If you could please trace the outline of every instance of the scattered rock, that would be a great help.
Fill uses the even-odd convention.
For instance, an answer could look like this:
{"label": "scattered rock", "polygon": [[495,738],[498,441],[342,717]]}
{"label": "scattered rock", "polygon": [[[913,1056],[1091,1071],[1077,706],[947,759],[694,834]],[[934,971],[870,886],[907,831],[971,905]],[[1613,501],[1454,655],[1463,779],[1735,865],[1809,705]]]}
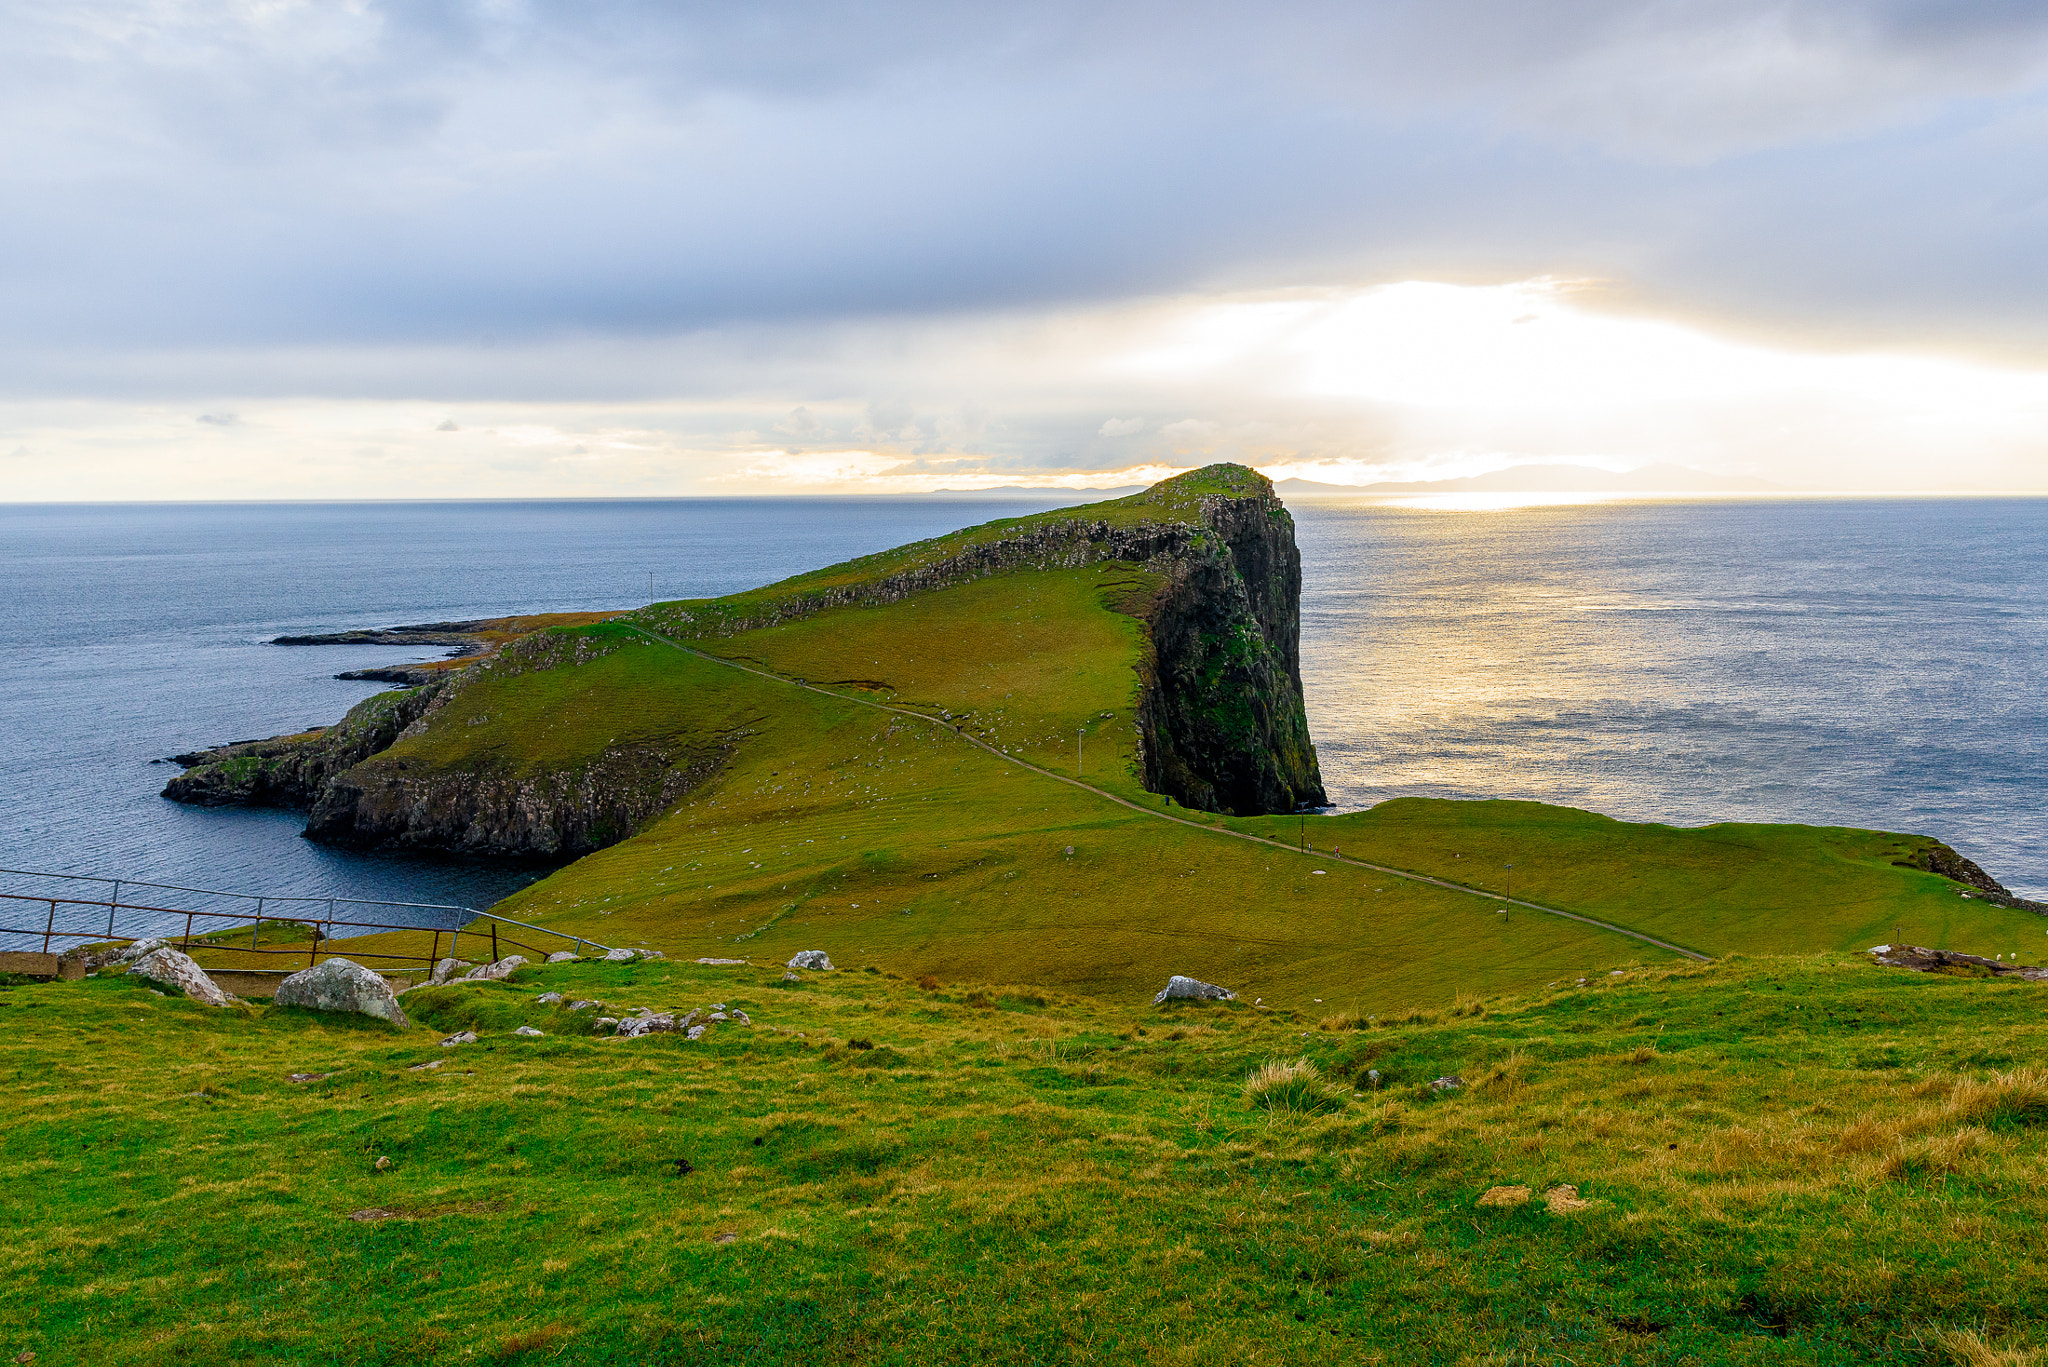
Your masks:
{"label": "scattered rock", "polygon": [[614,963],[629,962],[640,956],[636,951],[629,948],[615,948],[608,951],[603,957],[603,962]]}
{"label": "scattered rock", "polygon": [[580,1011],[601,1006],[603,1004],[595,1000],[585,999],[579,999],[568,1003],[567,1009],[571,1011]]}
{"label": "scattered rock", "polygon": [[441,1047],[449,1047],[468,1044],[477,1042],[478,1037],[474,1031],[465,1030],[451,1035],[440,1041]]}
{"label": "scattered rock", "polygon": [[294,1073],[289,1075],[288,1081],[295,1084],[302,1084],[321,1081],[335,1075],[331,1073]]}
{"label": "scattered rock", "polygon": [[537,1003],[551,1005],[560,1004],[565,1000],[561,992],[551,991],[541,995],[536,999]]}
{"label": "scattered rock", "polygon": [[1529,1203],[1533,1190],[1527,1186],[1493,1186],[1481,1195],[1476,1204],[1480,1207],[1518,1207]]}
{"label": "scattered rock", "polygon": [[368,1222],[394,1218],[399,1218],[398,1212],[380,1208],[365,1208],[351,1213],[347,1218],[353,1221]]}
{"label": "scattered rock", "polygon": [[547,963],[574,962],[578,957],[577,952],[564,950],[550,954],[547,959]]}
{"label": "scattered rock", "polygon": [[781,980],[787,982],[794,981],[800,981],[799,975],[793,971],[786,971]]}
{"label": "scattered rock", "polygon": [[1441,1093],[1446,1093],[1462,1089],[1465,1084],[1460,1076],[1448,1076],[1438,1077],[1427,1084],[1431,1090]]}
{"label": "scattered rock", "polygon": [[513,1033],[518,1036],[529,1037],[544,1037],[545,1032],[533,1027],[525,1025],[517,1026]]}
{"label": "scattered rock", "polygon": [[619,1022],[617,1018],[606,1016],[601,1016],[594,1019],[593,1027],[600,1030],[609,1027],[615,1031]]}
{"label": "scattered rock", "polygon": [[135,960],[130,969],[131,973],[160,984],[178,989],[188,998],[212,1007],[225,1007],[236,1003],[238,999],[217,986],[190,957],[179,951],[165,947],[152,950]]}
{"label": "scattered rock", "polygon": [[105,967],[128,964],[158,949],[169,947],[169,941],[159,938],[145,938],[126,945],[108,949],[89,950],[84,947],[74,948],[59,956],[62,961],[80,964],[87,974]]}
{"label": "scattered rock", "polygon": [[731,1013],[731,1018],[735,1021],[742,1024],[751,1024],[751,1020],[747,1013],[742,1010],[736,1008]]}
{"label": "scattered rock", "polygon": [[1153,1004],[1157,1005],[1173,999],[1210,1000],[1234,1001],[1238,997],[1232,990],[1181,975],[1171,975],[1166,986],[1153,1000]]}
{"label": "scattered rock", "polygon": [[380,1017],[400,1029],[409,1029],[411,1024],[389,985],[380,975],[346,958],[332,958],[312,968],[293,973],[278,984],[273,1004]]}
{"label": "scattered rock", "polygon": [[713,1011],[708,1018],[711,1021],[724,1021],[728,1019],[727,1013],[721,1011]]}
{"label": "scattered rock", "polygon": [[1588,1208],[1592,1203],[1579,1197],[1579,1189],[1576,1185],[1562,1184],[1548,1190],[1545,1194],[1545,1203],[1550,1214],[1557,1215],[1567,1214]]}
{"label": "scattered rock", "polygon": [[2048,967],[2024,966],[1954,952],[1909,945],[1878,945],[1869,951],[1879,963],[1915,971],[1967,977],[2008,976],[2033,981],[2048,981]]}
{"label": "scattered rock", "polygon": [[428,978],[429,985],[442,985],[463,972],[473,968],[472,963],[451,957],[442,959],[435,964]]}
{"label": "scattered rock", "polygon": [[375,1170],[380,1172],[390,1170],[392,1163],[388,1156],[379,1156],[376,1160],[374,1164]]}
{"label": "scattered rock", "polygon": [[700,958],[695,961],[698,965],[715,966],[745,966],[749,961],[745,959],[719,958]]}
{"label": "scattered rock", "polygon": [[440,1068],[446,1060],[440,1058],[436,1058],[410,1067],[407,1071],[427,1071]]}
{"label": "scattered rock", "polygon": [[697,1025],[689,1028],[687,1032],[687,1039],[694,1041],[699,1039],[705,1034],[707,1027],[703,1025]]}
{"label": "scattered rock", "polygon": [[735,1232],[729,1231],[722,1231],[712,1236],[712,1243],[720,1245],[729,1244],[735,1240],[737,1236]]}
{"label": "scattered rock", "polygon": [[464,976],[463,981],[492,981],[505,980],[513,971],[529,962],[524,956],[512,955],[486,966],[474,969]]}
{"label": "scattered rock", "polygon": [[786,967],[791,970],[804,969],[826,971],[833,971],[834,967],[826,953],[819,950],[799,951],[787,963]]}
{"label": "scattered rock", "polygon": [[673,1014],[662,1013],[625,1018],[618,1021],[616,1034],[623,1038],[634,1038],[654,1033],[674,1032],[680,1028]]}

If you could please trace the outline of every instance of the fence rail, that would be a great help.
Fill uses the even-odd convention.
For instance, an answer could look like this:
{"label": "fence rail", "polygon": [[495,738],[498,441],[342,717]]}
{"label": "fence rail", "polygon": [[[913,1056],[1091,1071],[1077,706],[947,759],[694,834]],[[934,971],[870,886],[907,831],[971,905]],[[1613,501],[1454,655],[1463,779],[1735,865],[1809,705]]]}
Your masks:
{"label": "fence rail", "polygon": [[[459,957],[461,936],[488,937],[492,961],[502,958],[507,947],[545,957],[550,951],[512,933],[554,938],[560,947],[609,952],[611,947],[583,937],[450,904],[425,904],[348,898],[239,893],[95,876],[0,868],[0,876],[95,884],[110,890],[103,895],[64,895],[60,892],[0,891],[0,936],[39,940],[46,955],[55,941],[120,946],[146,938],[163,938],[183,950],[208,949],[242,955],[305,959],[307,968],[337,954],[335,930],[354,932],[340,940],[387,932],[432,933],[427,955],[351,947],[348,957],[430,966],[442,957],[442,936],[448,936],[447,957]],[[300,926],[311,931],[311,946],[263,947],[260,936],[265,923]],[[373,918],[367,908],[389,908],[417,914],[405,921]],[[247,925],[248,945],[222,943],[217,937]],[[218,899],[241,910],[192,905],[186,898]],[[180,896],[123,899],[123,890]],[[287,972],[291,969],[248,968],[244,972]],[[30,907],[45,911],[40,919],[27,912]],[[167,933],[182,918],[182,933]],[[12,922],[41,919],[41,926]]]}

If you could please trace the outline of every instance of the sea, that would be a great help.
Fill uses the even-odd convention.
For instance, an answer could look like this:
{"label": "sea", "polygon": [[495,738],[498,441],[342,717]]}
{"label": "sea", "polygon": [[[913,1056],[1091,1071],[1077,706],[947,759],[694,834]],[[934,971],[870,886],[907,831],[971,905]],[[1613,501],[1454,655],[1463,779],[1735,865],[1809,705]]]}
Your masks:
{"label": "sea", "polygon": [[[1539,799],[1651,822],[1801,821],[1910,831],[1943,838],[2023,895],[2048,898],[2048,824],[2040,799],[2048,732],[2048,499],[1937,499],[1519,502],[1495,497],[1464,500],[1293,499],[1304,568],[1302,659],[1309,719],[1333,807],[1348,811],[1397,796]],[[348,853],[305,842],[293,812],[187,808],[160,798],[176,753],[330,723],[381,685],[335,679],[337,672],[431,656],[415,648],[271,646],[276,635],[520,613],[632,607],[653,599],[716,595],[1051,502],[863,499],[0,505],[0,739],[0,868],[282,896],[485,907],[542,871],[452,859]],[[32,881],[4,872],[0,892]]]}

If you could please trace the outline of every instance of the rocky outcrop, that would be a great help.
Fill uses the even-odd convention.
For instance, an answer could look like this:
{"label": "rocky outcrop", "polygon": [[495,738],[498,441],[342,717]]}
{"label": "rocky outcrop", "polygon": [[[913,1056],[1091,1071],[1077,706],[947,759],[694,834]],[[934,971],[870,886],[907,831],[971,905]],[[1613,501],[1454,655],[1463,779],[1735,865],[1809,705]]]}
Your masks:
{"label": "rocky outcrop", "polygon": [[1181,975],[1171,975],[1166,986],[1153,999],[1153,1005],[1159,1005],[1171,1000],[1216,1000],[1233,1001],[1238,998],[1232,990]]}
{"label": "rocky outcrop", "polygon": [[293,736],[246,742],[174,757],[187,771],[169,781],[161,794],[171,800],[200,806],[262,806],[304,809],[313,806],[327,784],[335,777],[390,746],[427,712],[442,690],[439,684],[424,688],[378,694],[355,706],[333,727]]}
{"label": "rocky outcrop", "polygon": [[275,1005],[371,1016],[384,1020],[401,1030],[409,1029],[411,1025],[388,983],[378,974],[346,958],[332,958],[316,966],[290,975],[279,984],[273,1000]]}
{"label": "rocky outcrop", "polygon": [[1877,945],[1869,950],[1879,964],[1941,975],[1979,978],[2012,977],[2027,981],[2048,981],[2048,967],[2036,965],[2027,966],[1955,952],[1910,945]]}
{"label": "rocky outcrop", "polygon": [[324,785],[311,805],[305,835],[317,842],[350,848],[414,849],[551,861],[575,858],[624,839],[699,784],[722,764],[726,753],[677,752],[652,744],[615,745],[583,764],[534,772],[481,769],[428,769],[397,760],[336,775]]}
{"label": "rocky outcrop", "polygon": [[2020,898],[2013,894],[1979,866],[1946,844],[1936,841],[1916,849],[1909,861],[1896,861],[1902,867],[1916,868],[1933,873],[1976,890],[1987,900],[2004,907],[2048,913],[2048,905]]}

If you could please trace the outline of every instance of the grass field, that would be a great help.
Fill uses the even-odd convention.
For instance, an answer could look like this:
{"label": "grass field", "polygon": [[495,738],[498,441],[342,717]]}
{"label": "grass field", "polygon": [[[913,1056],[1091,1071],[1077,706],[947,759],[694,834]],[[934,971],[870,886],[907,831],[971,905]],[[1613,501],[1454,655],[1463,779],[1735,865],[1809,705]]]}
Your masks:
{"label": "grass field", "polygon": [[[215,1013],[120,978],[0,988],[7,1126],[0,1130],[0,1354],[36,1363],[792,1363],[1067,1362],[1712,1363],[2030,1362],[2047,1341],[2048,986],[1915,975],[1828,955],[1646,968],[1372,1024],[1236,1005],[1127,1007],[1053,990],[842,971],[783,983],[780,968],[568,964],[521,970],[514,980],[408,993],[414,1032],[260,1006]],[[535,1003],[548,987],[626,1007],[742,1006],[756,1023],[718,1025],[704,1041],[591,1037],[589,1017]],[[442,1050],[439,1033],[476,1028],[479,1044]],[[1467,1085],[1440,1095],[1425,1084],[1450,1073]]]}

